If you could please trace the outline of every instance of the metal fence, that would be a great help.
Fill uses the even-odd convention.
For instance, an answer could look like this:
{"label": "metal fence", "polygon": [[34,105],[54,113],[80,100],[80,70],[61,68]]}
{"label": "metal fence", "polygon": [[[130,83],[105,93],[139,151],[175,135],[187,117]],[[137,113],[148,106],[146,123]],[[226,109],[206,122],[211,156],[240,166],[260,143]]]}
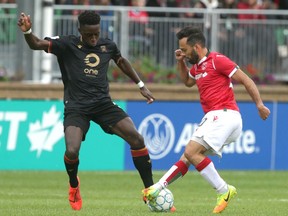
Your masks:
{"label": "metal fence", "polygon": [[6,4],[5,7],[1,7],[1,3],[0,5],[0,80],[4,78],[5,75],[12,74],[14,73],[16,69],[15,64],[16,51],[17,53],[16,46],[16,29],[17,31],[16,22],[16,5],[12,4]]}
{"label": "metal fence", "polygon": [[[73,16],[71,11],[88,9],[98,11],[101,15],[101,30],[102,36],[109,37],[117,43],[123,55],[133,62],[142,59],[148,59],[164,68],[170,68],[175,66],[174,50],[178,47],[177,41],[175,35],[182,27],[189,25],[197,26],[202,29],[207,39],[207,45],[212,50],[218,51],[228,56],[238,64],[247,72],[253,75],[254,74],[264,77],[272,75],[279,80],[288,80],[288,74],[286,71],[288,64],[288,22],[287,18],[283,18],[287,11],[273,10],[232,10],[218,9],[212,10],[189,8],[153,8],[149,7],[143,8],[126,7],[84,6],[68,6],[54,5],[54,35],[78,34],[77,25],[77,17]],[[4,67],[13,73],[13,56],[16,52],[13,34],[16,30],[17,26],[15,24],[16,14],[12,13],[8,16],[0,14],[0,30],[1,34],[5,39],[1,37],[0,60],[0,67]],[[150,16],[148,20],[140,21],[129,17],[129,10],[144,10],[148,12],[153,12],[154,16]],[[236,15],[241,14],[265,15],[267,19],[238,19]],[[53,76],[60,76],[60,72],[55,58],[53,58]],[[187,13],[194,14],[189,18],[178,16]],[[169,13],[170,17],[164,16]],[[7,25],[11,27],[2,27]]]}

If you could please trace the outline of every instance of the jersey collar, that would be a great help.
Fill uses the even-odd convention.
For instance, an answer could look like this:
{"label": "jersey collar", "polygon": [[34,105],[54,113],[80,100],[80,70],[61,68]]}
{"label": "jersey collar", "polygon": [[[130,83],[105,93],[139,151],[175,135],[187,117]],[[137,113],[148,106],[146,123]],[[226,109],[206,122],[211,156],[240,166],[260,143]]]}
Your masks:
{"label": "jersey collar", "polygon": [[208,51],[204,57],[198,62],[198,66],[199,65],[205,61],[208,57],[210,53],[210,51],[211,50],[207,49]]}

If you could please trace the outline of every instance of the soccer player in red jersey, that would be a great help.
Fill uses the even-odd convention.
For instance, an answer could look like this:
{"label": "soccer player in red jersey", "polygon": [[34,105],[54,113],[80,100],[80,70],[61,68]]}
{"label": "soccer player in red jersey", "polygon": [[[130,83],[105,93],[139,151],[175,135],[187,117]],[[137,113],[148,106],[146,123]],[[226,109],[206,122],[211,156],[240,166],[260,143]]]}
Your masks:
{"label": "soccer player in red jersey", "polygon": [[[152,200],[157,196],[161,189],[166,187],[173,182],[186,174],[191,163],[201,175],[217,192],[217,201],[212,213],[219,213],[226,209],[229,202],[237,193],[236,188],[226,183],[221,177],[215,168],[213,163],[206,155],[215,155],[222,156],[222,150],[224,146],[233,142],[238,138],[242,130],[242,120],[240,112],[234,97],[232,80],[245,86],[246,90],[255,103],[259,113],[260,118],[264,120],[268,118],[270,111],[263,103],[256,85],[237,65],[226,56],[216,52],[210,52],[205,44],[206,39],[203,34],[199,29],[191,27],[185,27],[176,34],[179,41],[179,49],[175,51],[175,55],[180,76],[185,86],[190,87],[197,85],[200,96],[200,102],[205,114],[198,128],[192,136],[186,147],[184,152],[179,161],[172,166],[157,183],[141,191],[147,200]],[[186,60],[193,65],[190,69],[187,67]]]}
{"label": "soccer player in red jersey", "polygon": [[143,137],[138,133],[132,120],[119,106],[112,101],[109,92],[109,85],[107,76],[107,72],[110,60],[113,60],[117,65],[132,81],[138,85],[141,94],[147,99],[147,103],[150,104],[155,100],[151,93],[140,79],[138,75],[126,58],[122,57],[117,45],[109,39],[100,37],[100,16],[93,11],[84,11],[78,16],[80,36],[71,35],[41,39],[34,35],[31,30],[32,24],[29,16],[21,13],[18,23],[18,25],[23,32],[27,43],[32,50],[43,50],[49,53],[56,55],[61,72],[64,89],[64,127],[66,150],[64,156],[64,162],[69,179],[69,201],[73,210],[80,210],[82,206],[82,199],[80,193],[80,183],[78,175],[79,155],[81,144],[85,137],[90,125],[90,121],[97,123],[106,133],[115,134],[124,139],[131,146],[131,153],[134,164],[140,175],[145,187],[150,187],[153,183],[151,163],[147,148],[145,146]]}

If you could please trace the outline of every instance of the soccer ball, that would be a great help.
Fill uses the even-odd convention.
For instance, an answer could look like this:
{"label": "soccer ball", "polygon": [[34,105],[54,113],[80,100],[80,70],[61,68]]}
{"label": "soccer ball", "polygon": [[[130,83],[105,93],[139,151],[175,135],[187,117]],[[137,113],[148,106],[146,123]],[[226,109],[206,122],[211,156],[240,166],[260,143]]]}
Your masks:
{"label": "soccer ball", "polygon": [[155,212],[168,212],[173,207],[174,203],[174,198],[172,193],[169,189],[165,188],[163,189],[162,189],[156,198],[151,201],[148,201],[148,206],[150,210],[150,211]]}

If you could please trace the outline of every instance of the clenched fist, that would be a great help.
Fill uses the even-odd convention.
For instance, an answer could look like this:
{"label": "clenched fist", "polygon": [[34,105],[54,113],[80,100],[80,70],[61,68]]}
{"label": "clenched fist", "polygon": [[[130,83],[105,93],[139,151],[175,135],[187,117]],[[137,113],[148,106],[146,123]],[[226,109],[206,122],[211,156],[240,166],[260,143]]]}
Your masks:
{"label": "clenched fist", "polygon": [[18,23],[17,23],[20,28],[23,32],[25,32],[31,29],[32,23],[30,19],[30,15],[27,16],[27,15],[22,12],[19,18]]}

